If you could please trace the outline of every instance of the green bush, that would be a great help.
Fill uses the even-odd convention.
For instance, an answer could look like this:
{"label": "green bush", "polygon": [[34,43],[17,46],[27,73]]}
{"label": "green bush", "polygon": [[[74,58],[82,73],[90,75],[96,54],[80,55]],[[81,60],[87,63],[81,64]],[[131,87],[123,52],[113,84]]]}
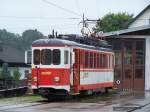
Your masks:
{"label": "green bush", "polygon": [[20,80],[21,76],[21,73],[20,73],[18,68],[16,68],[13,72],[13,76],[14,80]]}
{"label": "green bush", "polygon": [[0,78],[8,79],[12,79],[12,77],[9,70],[8,69],[8,64],[7,63],[3,63],[2,68],[0,74]]}

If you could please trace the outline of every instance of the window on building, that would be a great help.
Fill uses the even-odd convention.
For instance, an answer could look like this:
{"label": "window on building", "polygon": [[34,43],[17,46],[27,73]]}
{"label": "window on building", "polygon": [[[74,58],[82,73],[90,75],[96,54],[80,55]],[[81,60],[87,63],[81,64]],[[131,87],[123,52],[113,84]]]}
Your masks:
{"label": "window on building", "polygon": [[127,41],[127,42],[124,43],[124,64],[127,65],[132,64],[132,60],[133,62],[132,58],[133,44],[132,43]]}
{"label": "window on building", "polygon": [[136,65],[143,65],[144,63],[144,56],[143,52],[136,52]]}
{"label": "window on building", "polygon": [[132,64],[132,52],[130,51],[126,51],[124,54],[124,64],[129,65],[127,64]]}
{"label": "window on building", "polygon": [[137,41],[136,44],[136,65],[143,65],[144,63],[144,41]]}
{"label": "window on building", "polygon": [[115,63],[116,65],[120,65],[121,63],[121,51],[117,50],[116,52],[115,50]]}

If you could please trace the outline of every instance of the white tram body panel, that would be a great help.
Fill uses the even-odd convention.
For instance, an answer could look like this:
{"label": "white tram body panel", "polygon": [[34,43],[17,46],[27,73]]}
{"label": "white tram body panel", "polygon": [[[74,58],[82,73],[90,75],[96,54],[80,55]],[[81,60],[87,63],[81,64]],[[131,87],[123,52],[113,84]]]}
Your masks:
{"label": "white tram body panel", "polygon": [[80,85],[81,85],[95,84],[95,86],[98,84],[103,84],[112,83],[114,79],[113,75],[113,71],[110,71],[104,72],[100,70],[99,72],[80,72]]}

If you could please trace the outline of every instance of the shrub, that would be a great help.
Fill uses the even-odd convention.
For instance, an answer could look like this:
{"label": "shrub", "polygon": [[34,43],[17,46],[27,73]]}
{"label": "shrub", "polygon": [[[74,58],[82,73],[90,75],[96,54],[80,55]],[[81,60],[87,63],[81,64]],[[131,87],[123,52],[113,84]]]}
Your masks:
{"label": "shrub", "polygon": [[13,76],[14,80],[20,80],[21,76],[21,73],[20,73],[18,68],[16,68],[13,72]]}

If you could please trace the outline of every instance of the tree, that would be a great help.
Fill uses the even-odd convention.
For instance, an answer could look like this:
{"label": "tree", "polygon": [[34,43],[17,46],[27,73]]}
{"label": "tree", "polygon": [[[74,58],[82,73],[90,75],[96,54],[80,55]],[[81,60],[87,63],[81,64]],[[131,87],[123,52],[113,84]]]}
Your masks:
{"label": "tree", "polygon": [[132,21],[133,17],[133,16],[132,14],[124,13],[119,13],[115,14],[113,13],[109,13],[105,15],[101,20],[97,22],[96,27],[96,32],[102,31],[105,32],[115,31],[118,30],[125,29],[127,28],[129,23]]}
{"label": "tree", "polygon": [[44,37],[42,33],[36,30],[27,30],[22,33],[22,37],[20,41],[21,41],[21,45],[23,50],[25,50],[29,49],[31,45],[34,40],[40,39]]}
{"label": "tree", "polygon": [[2,30],[0,30],[0,40],[2,44],[3,42],[3,45],[9,45],[16,48],[21,48],[18,46],[20,45],[15,43],[19,43],[19,41],[20,35],[8,32],[4,29]]}
{"label": "tree", "polygon": [[[11,33],[6,31],[8,30],[3,29],[2,31],[0,28],[0,42],[4,45],[8,45],[14,48],[16,48],[22,51],[22,50],[26,50],[30,48],[31,44],[33,41],[44,37],[44,35],[40,32],[36,30],[27,30],[22,33],[22,36],[21,36],[18,34]],[[2,44],[0,47],[2,48]]]}
{"label": "tree", "polygon": [[20,73],[18,68],[16,68],[13,72],[13,79],[16,80],[20,80],[21,76],[21,73]]}
{"label": "tree", "polygon": [[12,79],[12,77],[9,70],[8,69],[8,64],[7,63],[3,63],[2,68],[0,75],[0,78],[8,79]]}

